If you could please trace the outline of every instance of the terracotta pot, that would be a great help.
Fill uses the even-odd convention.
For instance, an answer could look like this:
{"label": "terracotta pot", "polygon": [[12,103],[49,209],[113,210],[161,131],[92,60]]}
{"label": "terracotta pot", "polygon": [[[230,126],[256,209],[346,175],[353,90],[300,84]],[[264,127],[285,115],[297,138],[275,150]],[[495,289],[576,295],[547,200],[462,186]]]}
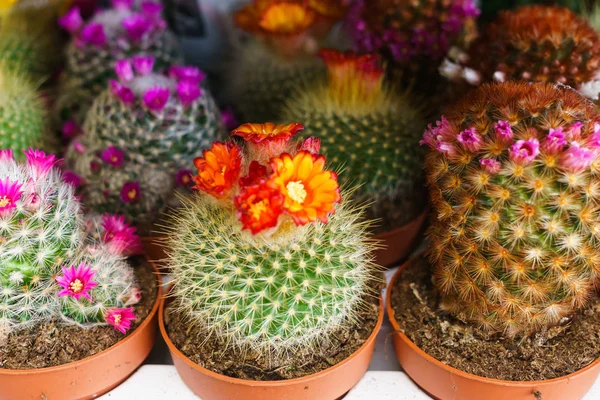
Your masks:
{"label": "terracotta pot", "polygon": [[330,400],[339,398],[356,385],[366,372],[371,360],[375,345],[375,341],[383,320],[383,300],[380,300],[380,312],[376,327],[372,333],[362,346],[348,358],[338,364],[318,373],[299,378],[277,381],[256,381],[233,378],[213,372],[200,366],[192,361],[176,348],[166,332],[164,320],[164,312],[166,305],[173,299],[166,296],[160,306],[159,315],[159,325],[161,333],[168,346],[176,368],[183,381],[198,396],[204,400],[252,400],[256,399],[267,400]]}
{"label": "terracotta pot", "polygon": [[158,292],[155,304],[146,319],[127,337],[113,346],[97,354],[78,361],[54,367],[24,370],[0,369],[0,400],[38,400],[42,399],[53,400],[62,400],[93,399],[113,389],[125,380],[139,367],[149,354],[155,342],[157,327],[157,313],[159,308],[162,281],[155,265],[150,263],[158,280]]}
{"label": "terracotta pot", "polygon": [[405,225],[394,230],[375,235],[375,238],[381,241],[384,247],[376,251],[375,258],[375,262],[379,265],[386,267],[393,267],[398,265],[408,257],[420,240],[425,221],[430,208],[426,208],[420,215]]}
{"label": "terracotta pot", "polygon": [[539,381],[506,381],[481,377],[458,370],[439,361],[427,354],[419,348],[404,334],[395,318],[391,302],[391,290],[402,272],[412,261],[407,261],[394,276],[390,284],[386,301],[387,314],[395,332],[393,337],[393,341],[396,355],[403,369],[425,392],[438,399],[469,400],[534,400],[538,399],[547,400],[579,400],[587,393],[596,380],[600,372],[600,358],[590,365],[574,373],[558,378]]}
{"label": "terracotta pot", "polygon": [[162,261],[166,259],[165,249],[161,241],[165,238],[162,236],[146,236],[141,238],[144,248],[145,253],[148,259],[157,264],[159,268],[162,268]]}

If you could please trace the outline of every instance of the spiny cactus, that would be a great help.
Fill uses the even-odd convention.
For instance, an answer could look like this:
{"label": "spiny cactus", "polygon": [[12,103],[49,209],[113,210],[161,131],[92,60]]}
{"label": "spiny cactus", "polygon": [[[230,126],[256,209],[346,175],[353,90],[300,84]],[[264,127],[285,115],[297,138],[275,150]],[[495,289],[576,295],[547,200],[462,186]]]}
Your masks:
{"label": "spiny cactus", "polygon": [[257,0],[234,15],[237,25],[254,36],[240,48],[231,71],[231,92],[233,104],[243,119],[258,122],[265,122],[282,117],[282,105],[293,89],[300,85],[322,78],[324,71],[322,63],[314,56],[320,47],[320,43],[335,20],[335,16],[342,16],[344,8],[339,2],[318,0],[310,2],[293,1]]}
{"label": "spiny cactus", "polygon": [[318,144],[313,140],[297,143],[289,139],[303,126],[297,123],[279,126],[268,124],[246,124],[233,131],[234,135],[243,137],[246,142],[244,148],[233,142],[215,144],[194,162],[199,172],[194,178],[197,188],[201,190],[195,197],[186,199],[166,231],[169,254],[169,264],[174,276],[173,294],[177,299],[176,304],[192,324],[200,325],[208,335],[215,334],[235,348],[260,350],[271,362],[289,350],[323,341],[345,321],[352,320],[368,296],[376,294],[369,283],[374,278],[370,252],[374,245],[367,239],[369,224],[362,221],[362,210],[346,202],[337,204],[341,200],[336,174],[325,169],[325,157],[318,155]]}
{"label": "spiny cactus", "polygon": [[453,80],[465,79],[473,85],[491,81],[522,80],[534,82],[557,82],[576,88],[586,97],[597,100],[600,89],[600,83],[597,72],[600,68],[600,37],[583,18],[563,7],[534,5],[500,13],[495,21],[487,26],[481,37],[472,44],[467,52],[453,51],[440,69],[443,75]]}
{"label": "spiny cactus", "polygon": [[133,274],[131,269],[124,260],[124,256],[138,251],[141,245],[131,228],[123,224],[119,218],[106,216],[101,239],[89,243],[79,204],[71,186],[63,181],[61,173],[54,166],[56,158],[43,152],[29,149],[26,153],[27,163],[20,164],[15,161],[11,150],[0,150],[0,327],[3,333],[37,322],[61,319],[74,323],[113,324],[117,330],[123,326],[108,317],[116,313],[126,313],[125,307],[139,300],[139,291],[135,289]]}
{"label": "spiny cactus", "polygon": [[361,185],[356,194],[360,200],[372,203],[368,214],[375,218],[384,218],[386,225],[383,229],[398,227],[416,217],[423,207],[425,195],[423,187],[424,177],[421,166],[424,160],[424,152],[415,150],[425,123],[420,110],[412,104],[408,95],[398,95],[392,88],[384,86],[384,69],[379,65],[378,57],[369,55],[358,56],[352,53],[343,54],[335,51],[325,50],[320,53],[327,66],[329,77],[328,81],[303,90],[290,98],[287,104],[287,120],[302,120],[306,127],[302,133],[303,137],[317,136],[321,141],[321,149],[336,169],[342,171],[341,178],[342,182]]}
{"label": "spiny cactus", "polygon": [[429,236],[431,241],[430,260],[434,268],[433,283],[442,295],[442,307],[460,318],[493,331],[503,331],[509,335],[524,334],[555,324],[585,305],[594,292],[594,286],[600,276],[600,260],[596,245],[600,232],[600,217],[597,211],[600,198],[600,115],[594,105],[570,88],[548,83],[509,83],[484,85],[469,95],[436,124],[426,131],[422,142],[432,149],[427,155],[426,169],[434,211]]}
{"label": "spiny cactus", "polygon": [[162,6],[151,1],[142,2],[139,8],[133,6],[131,1],[115,0],[112,8],[99,12],[88,22],[83,21],[77,7],[73,8],[59,20],[60,25],[74,36],[66,51],[66,59],[65,74],[56,104],[56,117],[61,122],[72,120],[78,124],[82,123],[86,111],[95,97],[105,89],[110,79],[115,77],[114,70],[115,63],[119,60],[136,56],[155,56],[157,70],[165,70],[171,65],[181,61],[182,57],[175,36],[167,30],[166,22],[161,18]]}
{"label": "spiny cactus", "polygon": [[569,8],[574,11],[581,11],[586,1],[582,0],[487,0],[481,2],[482,15],[487,16],[494,16],[498,11],[515,8],[517,7],[535,3],[541,3],[549,5],[558,4]]}
{"label": "spiny cactus", "polygon": [[202,84],[204,74],[195,67],[172,66],[168,75],[152,72],[154,59],[150,57],[135,57],[132,61],[124,60],[117,62],[115,69],[120,81],[110,81],[111,88],[103,93],[95,100],[86,117],[83,135],[73,142],[67,156],[67,166],[83,179],[82,194],[86,205],[95,211],[111,211],[125,214],[130,221],[147,230],[165,205],[172,192],[179,174],[189,166],[200,149],[209,147],[211,142],[221,138],[224,132],[218,109],[211,95]]}

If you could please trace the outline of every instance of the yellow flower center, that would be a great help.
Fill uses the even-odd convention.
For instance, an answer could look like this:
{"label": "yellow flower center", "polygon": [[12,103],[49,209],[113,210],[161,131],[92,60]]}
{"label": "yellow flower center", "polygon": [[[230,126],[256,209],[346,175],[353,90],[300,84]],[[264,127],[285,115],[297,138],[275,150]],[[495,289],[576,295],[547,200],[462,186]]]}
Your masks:
{"label": "yellow flower center", "polygon": [[306,200],[307,193],[303,184],[301,181],[291,181],[285,186],[288,192],[288,196],[297,203],[301,204]]}
{"label": "yellow flower center", "polygon": [[122,316],[119,314],[115,314],[113,318],[114,318],[114,321],[115,325],[120,325]]}
{"label": "yellow flower center", "polygon": [[262,200],[262,201],[250,205],[249,211],[253,219],[257,220],[260,219],[261,214],[267,210],[267,205],[266,207],[267,202],[266,200]]}
{"label": "yellow flower center", "polygon": [[71,290],[75,293],[80,293],[84,286],[80,279],[76,279],[70,283],[69,286]]}
{"label": "yellow flower center", "polygon": [[128,198],[132,200],[136,198],[137,194],[137,191],[135,189],[131,189],[128,193]]}
{"label": "yellow flower center", "polygon": [[11,204],[11,200],[6,197],[7,196],[4,196],[0,197],[0,207],[5,207]]}
{"label": "yellow flower center", "polygon": [[112,162],[115,163],[118,161],[118,157],[117,156],[113,156],[111,159]]}

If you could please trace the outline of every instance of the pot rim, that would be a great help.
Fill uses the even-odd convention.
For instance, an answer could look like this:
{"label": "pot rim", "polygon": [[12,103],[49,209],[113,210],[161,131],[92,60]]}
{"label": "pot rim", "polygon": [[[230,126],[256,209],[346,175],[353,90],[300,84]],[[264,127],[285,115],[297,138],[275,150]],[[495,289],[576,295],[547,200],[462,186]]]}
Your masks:
{"label": "pot rim", "polygon": [[141,256],[148,262],[152,269],[153,273],[157,280],[157,289],[156,298],[150,312],[139,326],[127,337],[106,349],[91,356],[72,362],[51,367],[28,369],[8,369],[0,368],[0,375],[28,375],[43,374],[61,371],[65,369],[76,368],[81,365],[92,361],[110,352],[119,346],[136,339],[144,329],[147,326],[151,323],[153,315],[156,314],[160,306],[162,295],[162,280],[161,275],[154,262],[150,261],[146,256]]}
{"label": "pot rim", "polygon": [[403,225],[392,230],[382,232],[375,235],[373,237],[378,240],[383,240],[393,236],[395,236],[406,229],[406,227],[414,223],[419,220],[426,218],[427,214],[429,213],[430,209],[429,205],[425,205],[427,206],[414,218]]}
{"label": "pot rim", "polygon": [[408,260],[402,265],[398,269],[394,274],[388,288],[386,303],[386,309],[388,317],[394,331],[393,333],[398,335],[408,346],[420,356],[437,367],[464,378],[477,381],[483,383],[507,386],[527,387],[544,385],[556,383],[565,380],[569,380],[582,373],[596,367],[600,362],[600,357],[585,367],[567,375],[551,379],[532,381],[519,381],[503,380],[483,377],[465,372],[443,363],[431,356],[421,349],[403,333],[395,317],[393,308],[391,302],[391,295],[395,282],[399,279],[401,274],[408,265],[416,260],[416,257]]}
{"label": "pot rim", "polygon": [[329,374],[338,368],[349,362],[360,353],[366,350],[369,345],[375,341],[382,325],[385,312],[384,307],[384,301],[381,293],[379,296],[379,316],[375,327],[370,335],[364,343],[353,353],[345,359],[338,363],[322,371],[302,377],[284,380],[270,381],[259,381],[228,377],[205,368],[195,363],[179,350],[170,339],[166,331],[164,320],[165,303],[172,301],[173,297],[169,296],[171,290],[173,285],[172,284],[162,297],[159,309],[159,327],[161,334],[171,353],[183,361],[189,367],[203,374],[215,379],[233,384],[254,387],[273,387],[286,386],[305,382],[309,382]]}

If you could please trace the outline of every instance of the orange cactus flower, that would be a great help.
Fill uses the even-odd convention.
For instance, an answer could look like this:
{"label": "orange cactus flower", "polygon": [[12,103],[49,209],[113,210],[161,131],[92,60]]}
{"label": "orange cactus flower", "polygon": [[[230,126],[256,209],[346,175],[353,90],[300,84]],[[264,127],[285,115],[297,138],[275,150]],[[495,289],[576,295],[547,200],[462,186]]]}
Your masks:
{"label": "orange cactus flower", "polygon": [[256,124],[248,123],[244,124],[232,131],[232,135],[242,137],[245,141],[255,143],[260,143],[264,141],[284,140],[286,142],[305,127],[301,124],[296,122],[286,125],[278,125],[268,122],[264,124]]}
{"label": "orange cactus flower", "polygon": [[293,219],[297,225],[304,225],[319,219],[324,223],[328,222],[328,214],[335,212],[335,204],[341,201],[341,197],[336,173],[325,170],[325,157],[312,154],[307,151],[301,151],[293,157],[286,153],[272,159],[271,165],[273,173],[269,181],[270,186],[280,191],[284,196],[283,208]]}
{"label": "orange cactus flower", "polygon": [[281,192],[269,186],[263,180],[257,184],[244,187],[241,194],[234,198],[235,205],[238,210],[238,217],[243,225],[243,229],[251,230],[252,234],[257,234],[265,229],[274,227],[277,225],[279,217],[283,212],[283,207],[284,197]]}
{"label": "orange cactus flower", "polygon": [[311,27],[315,21],[316,15],[315,11],[303,4],[291,2],[278,2],[267,7],[262,14],[258,22],[258,26],[266,32],[275,34],[288,35],[294,35],[304,31]]}
{"label": "orange cactus flower", "polygon": [[241,171],[241,150],[238,146],[231,142],[226,143],[214,142],[210,150],[203,150],[203,157],[195,158],[194,163],[198,171],[198,175],[194,177],[195,184],[194,188],[201,190],[215,197],[220,198],[227,196],[236,183]]}

